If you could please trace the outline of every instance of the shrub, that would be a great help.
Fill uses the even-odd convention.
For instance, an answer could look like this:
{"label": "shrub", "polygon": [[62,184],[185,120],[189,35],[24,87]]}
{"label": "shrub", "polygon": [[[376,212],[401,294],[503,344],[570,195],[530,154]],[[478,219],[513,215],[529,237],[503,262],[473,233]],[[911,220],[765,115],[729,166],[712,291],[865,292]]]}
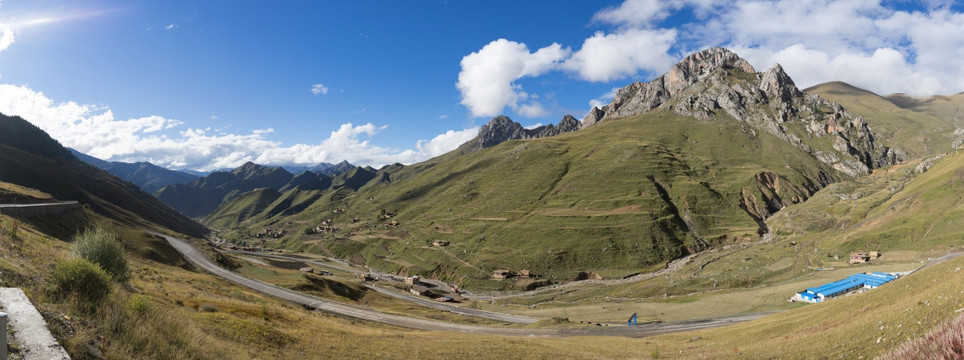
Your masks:
{"label": "shrub", "polygon": [[127,305],[128,309],[133,313],[138,315],[142,315],[150,312],[152,307],[147,297],[138,295],[132,297],[128,300]]}
{"label": "shrub", "polygon": [[120,243],[115,235],[103,227],[95,227],[75,236],[75,241],[73,251],[75,254],[98,265],[109,274],[115,281],[124,282],[128,280],[129,276],[129,267]]}
{"label": "shrub", "polygon": [[55,295],[60,298],[65,298],[73,296],[80,300],[92,303],[97,302],[102,299],[110,292],[111,278],[101,267],[83,258],[73,258],[57,264],[52,273],[52,284]]}

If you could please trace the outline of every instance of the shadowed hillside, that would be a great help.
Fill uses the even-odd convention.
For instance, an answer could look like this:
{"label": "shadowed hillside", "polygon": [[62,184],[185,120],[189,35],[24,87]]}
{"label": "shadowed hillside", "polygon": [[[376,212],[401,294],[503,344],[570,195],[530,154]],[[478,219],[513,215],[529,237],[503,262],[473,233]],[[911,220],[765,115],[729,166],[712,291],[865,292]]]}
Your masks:
{"label": "shadowed hillside", "polygon": [[185,184],[197,179],[197,176],[182,172],[166,169],[147,162],[128,163],[122,162],[108,162],[79,152],[73,149],[69,149],[76,157],[85,162],[108,172],[122,179],[133,183],[145,191],[151,193],[155,192],[165,186],[175,184]]}
{"label": "shadowed hillside", "polygon": [[188,235],[202,236],[208,232],[203,226],[181,215],[134,185],[80,161],[55,140],[38,128],[21,118],[0,115],[0,180],[40,190],[60,200],[76,200],[107,216],[129,224],[143,224],[151,222]]}

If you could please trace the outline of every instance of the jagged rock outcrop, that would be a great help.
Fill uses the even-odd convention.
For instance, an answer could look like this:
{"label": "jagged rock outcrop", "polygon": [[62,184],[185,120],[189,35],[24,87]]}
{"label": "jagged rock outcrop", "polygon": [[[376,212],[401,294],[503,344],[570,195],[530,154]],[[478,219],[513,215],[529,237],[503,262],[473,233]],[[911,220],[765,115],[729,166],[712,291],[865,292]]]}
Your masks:
{"label": "jagged rock outcrop", "polygon": [[[583,121],[583,127],[590,127],[601,121],[635,115],[657,110],[669,111],[703,120],[726,115],[749,125],[751,134],[761,130],[781,138],[844,174],[855,176],[868,173],[870,169],[897,163],[907,156],[898,149],[890,149],[876,142],[873,132],[860,116],[849,115],[840,104],[815,96],[802,93],[778,63],[762,73],[758,73],[748,62],[724,48],[711,48],[692,54],[674,66],[665,74],[647,83],[637,82],[619,90],[611,103],[601,108],[593,108]],[[831,149],[816,147],[812,138],[828,138],[833,145]],[[790,129],[791,124],[803,125],[804,132],[797,132]]]}
{"label": "jagged rock outcrop", "polygon": [[556,126],[551,124],[531,129],[526,129],[520,124],[511,120],[510,118],[504,115],[500,115],[490,120],[487,124],[482,126],[479,131],[477,137],[463,145],[463,147],[468,147],[469,151],[475,151],[494,146],[506,141],[511,140],[537,138],[547,137],[578,130],[581,126],[581,122],[570,115],[566,115]]}

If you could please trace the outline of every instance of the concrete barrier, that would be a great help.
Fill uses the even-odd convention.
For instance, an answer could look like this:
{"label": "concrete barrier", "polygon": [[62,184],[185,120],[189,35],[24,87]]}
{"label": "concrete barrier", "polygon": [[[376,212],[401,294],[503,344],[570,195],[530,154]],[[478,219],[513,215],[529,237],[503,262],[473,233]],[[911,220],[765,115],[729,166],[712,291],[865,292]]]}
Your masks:
{"label": "concrete barrier", "polygon": [[62,201],[61,202],[51,203],[29,204],[0,204],[0,214],[18,217],[32,217],[61,214],[80,207],[79,201]]}
{"label": "concrete barrier", "polygon": [[0,288],[0,306],[8,315],[8,320],[13,332],[11,339],[17,346],[19,350],[18,356],[26,360],[70,360],[69,356],[63,348],[51,334],[44,319],[21,290],[17,288]]}
{"label": "concrete barrier", "polygon": [[3,330],[3,334],[0,338],[0,360],[7,360],[8,356],[7,355],[7,314],[3,312],[0,312],[0,328]]}

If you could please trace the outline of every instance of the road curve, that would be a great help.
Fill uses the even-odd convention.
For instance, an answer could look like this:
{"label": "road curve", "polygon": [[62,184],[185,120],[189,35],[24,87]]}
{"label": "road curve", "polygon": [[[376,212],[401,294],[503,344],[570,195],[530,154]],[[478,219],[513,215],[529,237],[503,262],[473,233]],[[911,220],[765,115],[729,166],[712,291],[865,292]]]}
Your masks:
{"label": "road curve", "polygon": [[[534,318],[525,316],[501,313],[475,309],[465,308],[435,301],[421,297],[411,296],[368,284],[364,284],[367,288],[387,296],[423,306],[454,313],[461,315],[481,318],[509,323],[524,324],[532,324],[539,320]],[[340,267],[313,260],[300,257],[255,252],[238,250],[231,250],[227,252],[274,259],[294,261],[313,264],[329,268],[334,270],[347,272],[355,274],[369,273],[357,269]],[[379,273],[380,275],[387,276],[388,274]],[[432,284],[436,286],[443,286],[440,284]]]}
{"label": "road curve", "polygon": [[642,337],[677,332],[689,331],[723,326],[759,318],[769,314],[760,313],[713,319],[689,321],[673,323],[647,324],[635,327],[601,327],[574,329],[536,329],[465,325],[378,312],[364,307],[331,302],[301,293],[244,277],[221,267],[205,257],[194,247],[182,239],[154,232],[146,231],[150,234],[163,237],[192,264],[222,278],[265,294],[334,314],[412,329],[435,331],[455,331],[467,333],[519,336],[559,337],[574,336],[605,336]]}

